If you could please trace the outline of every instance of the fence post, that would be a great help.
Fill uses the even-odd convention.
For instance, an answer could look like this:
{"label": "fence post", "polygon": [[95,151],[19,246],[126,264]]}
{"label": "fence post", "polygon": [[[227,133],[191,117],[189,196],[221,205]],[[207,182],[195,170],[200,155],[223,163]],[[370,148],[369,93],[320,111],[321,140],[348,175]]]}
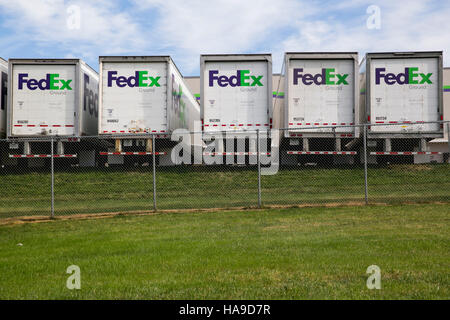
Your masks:
{"label": "fence post", "polygon": [[52,137],[51,140],[51,218],[54,218],[54,141]]}
{"label": "fence post", "polygon": [[258,175],[258,208],[261,208],[261,174],[260,151],[260,131],[261,130],[257,129],[257,157]]}
{"label": "fence post", "polygon": [[156,188],[156,154],[155,139],[155,135],[152,135],[152,154],[153,162],[152,160],[153,166],[153,203],[154,211],[157,211]]}
{"label": "fence post", "polygon": [[367,153],[367,125],[364,125],[364,131],[363,129],[364,135],[363,133],[364,157],[364,171],[365,191],[365,203],[367,206],[368,202],[368,170],[367,166],[368,162]]}

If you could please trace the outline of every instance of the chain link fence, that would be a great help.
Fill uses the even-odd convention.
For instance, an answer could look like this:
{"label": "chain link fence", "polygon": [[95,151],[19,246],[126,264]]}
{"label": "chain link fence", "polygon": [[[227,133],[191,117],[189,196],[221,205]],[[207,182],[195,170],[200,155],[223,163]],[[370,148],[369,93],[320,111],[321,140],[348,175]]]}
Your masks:
{"label": "chain link fence", "polygon": [[[56,216],[82,214],[125,212],[148,212],[158,210],[248,208],[253,207],[331,205],[351,205],[384,203],[429,202],[450,202],[450,172],[448,130],[445,130],[445,138],[411,134],[405,135],[414,126],[409,123],[387,124],[389,134],[383,134],[368,125],[350,126],[326,125],[321,127],[293,128],[266,131],[256,130],[243,135],[237,132],[209,134],[179,132],[174,142],[169,136],[145,135],[138,137],[83,137],[79,138],[47,137],[32,139],[1,140],[0,197],[0,218],[31,216]],[[449,122],[434,123],[442,128],[450,126]],[[414,124],[421,127],[430,123]]]}

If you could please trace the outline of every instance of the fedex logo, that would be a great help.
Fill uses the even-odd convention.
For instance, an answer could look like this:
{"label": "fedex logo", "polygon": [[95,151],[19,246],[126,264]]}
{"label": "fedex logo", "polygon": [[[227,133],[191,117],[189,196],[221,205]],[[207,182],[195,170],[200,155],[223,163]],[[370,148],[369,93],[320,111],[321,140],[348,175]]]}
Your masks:
{"label": "fedex logo", "polygon": [[59,74],[46,74],[46,78],[38,80],[36,79],[29,79],[27,73],[18,73],[18,89],[22,91],[25,84],[29,90],[35,90],[39,88],[41,90],[73,90],[70,86],[71,80],[65,80],[59,78]]}
{"label": "fedex logo", "polygon": [[89,87],[90,79],[88,75],[84,73],[84,96],[83,111],[87,111],[88,110],[90,115],[96,117],[94,118],[98,118],[98,94],[97,90],[91,90]]}
{"label": "fedex logo", "polygon": [[263,75],[257,76],[250,75],[250,70],[237,70],[237,74],[229,77],[224,75],[219,76],[219,70],[209,70],[209,87],[213,87],[215,80],[220,87],[227,87],[228,85],[232,87],[243,86],[264,86],[261,82]]}
{"label": "fedex logo", "polygon": [[293,84],[298,85],[300,78],[304,85],[313,85],[311,84],[319,85],[349,85],[347,80],[348,74],[342,74],[336,73],[334,68],[322,68],[322,72],[314,75],[307,73],[303,74],[303,68],[293,68]]}
{"label": "fedex logo", "polygon": [[[395,74],[393,73],[385,73],[386,68],[375,68],[375,82],[378,86],[383,78],[385,84],[389,85],[400,84],[398,85],[411,84],[432,84],[432,81],[430,79],[432,73],[419,73],[419,67],[406,67],[404,73]],[[418,81],[420,76],[420,82]]]}
{"label": "fedex logo", "polygon": [[148,71],[136,71],[134,76],[127,77],[123,76],[117,76],[118,72],[116,71],[108,71],[108,79],[107,83],[108,87],[112,87],[114,82],[116,86],[122,88],[127,86],[130,87],[160,87],[159,81],[161,77],[159,76],[153,77],[148,75]]}

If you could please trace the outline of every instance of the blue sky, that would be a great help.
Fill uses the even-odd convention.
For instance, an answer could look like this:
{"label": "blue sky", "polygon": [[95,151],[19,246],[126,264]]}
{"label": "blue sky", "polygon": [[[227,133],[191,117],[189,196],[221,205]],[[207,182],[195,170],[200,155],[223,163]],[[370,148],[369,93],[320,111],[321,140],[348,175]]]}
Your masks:
{"label": "blue sky", "polygon": [[[335,1],[299,0],[212,0],[208,1],[192,0],[95,0],[0,0],[0,56],[4,58],[81,58],[98,70],[98,55],[171,55],[185,76],[199,74],[199,55],[209,53],[272,53],[274,72],[280,72],[284,51],[357,51],[362,55],[367,52],[432,50],[444,50],[444,66],[450,66],[450,25],[448,21],[450,14],[450,2],[430,0],[388,0],[376,1],[354,0]],[[373,5],[379,9],[379,19],[374,20],[373,11],[366,11]],[[373,28],[378,21],[380,28]]]}

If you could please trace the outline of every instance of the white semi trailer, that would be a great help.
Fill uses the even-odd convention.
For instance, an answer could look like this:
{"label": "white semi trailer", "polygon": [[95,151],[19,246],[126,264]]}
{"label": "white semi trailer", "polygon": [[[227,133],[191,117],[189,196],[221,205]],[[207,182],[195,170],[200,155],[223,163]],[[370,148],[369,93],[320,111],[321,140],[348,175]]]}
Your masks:
{"label": "white semi trailer", "polygon": [[161,142],[162,150],[159,164],[170,164],[170,153],[162,154],[169,150],[171,133],[175,130],[183,128],[193,132],[197,121],[198,131],[200,130],[200,106],[188,88],[179,70],[169,56],[125,56],[115,57],[103,56],[99,58],[100,64],[100,83],[99,120],[98,133],[100,138],[114,142],[107,151],[101,154],[109,156],[108,163],[122,164],[125,156],[149,155],[157,149],[152,143],[154,138]]}
{"label": "white semi trailer", "polygon": [[231,131],[235,132],[259,129],[269,131],[272,114],[272,62],[270,54],[241,54],[237,55],[201,55],[200,79],[201,85],[201,114],[205,133],[211,133],[219,131]]}
{"label": "white semi trailer", "polygon": [[358,92],[359,83],[358,78],[358,54],[354,52],[344,52],[334,53],[324,52],[322,53],[285,53],[284,64],[277,91],[276,113],[280,119],[276,121],[277,127],[285,129],[282,134],[283,138],[281,151],[282,163],[287,164],[295,164],[299,161],[308,161],[312,157],[332,155],[336,162],[347,162],[352,161],[356,152],[351,149],[355,144],[360,135],[359,128],[354,126],[362,120],[363,115],[359,107]]}
{"label": "white semi trailer", "polygon": [[9,59],[9,70],[10,80],[8,84],[7,136],[10,141],[11,157],[16,158],[44,158],[49,156],[51,149],[48,142],[52,137],[57,142],[56,157],[61,158],[75,158],[80,150],[86,151],[93,148],[84,144],[88,141],[80,143],[80,136],[93,136],[97,134],[98,102],[98,73],[80,59]]}
{"label": "white semi trailer", "polygon": [[417,159],[428,154],[427,143],[430,139],[443,137],[443,124],[429,122],[443,120],[443,82],[442,51],[433,52],[405,52],[383,53],[368,53],[360,64],[361,84],[361,103],[364,107],[367,124],[374,124],[368,128],[369,148],[372,162],[386,161],[388,157],[404,155],[413,156]]}
{"label": "white semi trailer", "polygon": [[[272,126],[273,93],[272,88],[272,59],[270,54],[234,54],[230,55],[200,55],[200,94],[201,116],[205,141],[215,139],[214,152],[218,156],[222,155],[233,156],[235,151],[242,151],[245,155],[256,152],[257,146],[255,132],[259,131],[264,135],[268,135],[269,131]],[[235,145],[234,139],[239,139]],[[227,162],[231,161],[229,156]]]}

